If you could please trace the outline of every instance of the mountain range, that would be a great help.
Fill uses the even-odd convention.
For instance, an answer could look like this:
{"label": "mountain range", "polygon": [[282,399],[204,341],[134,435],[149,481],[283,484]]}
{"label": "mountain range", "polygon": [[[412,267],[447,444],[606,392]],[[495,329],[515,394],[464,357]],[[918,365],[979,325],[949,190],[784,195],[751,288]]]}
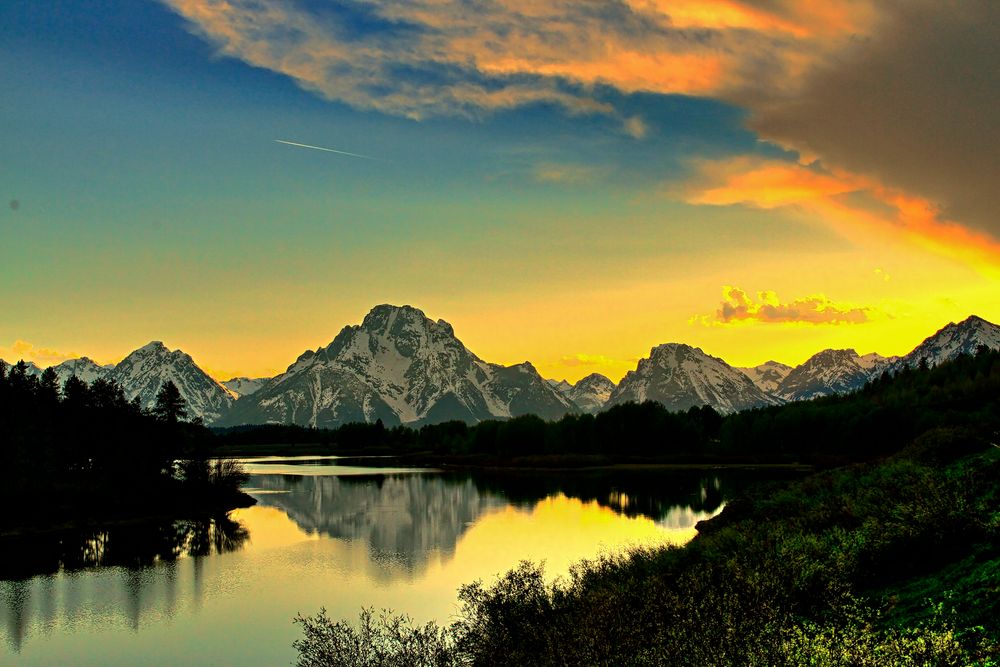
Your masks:
{"label": "mountain range", "polygon": [[[981,345],[1000,350],[1000,327],[976,316],[943,327],[905,356],[888,358],[875,354],[859,355],[854,349],[822,350],[795,368],[773,361],[749,368],[736,368],[696,347],[672,342],[654,347],[617,385],[604,375],[591,374],[574,383],[544,379],[529,361],[507,366],[486,362],[467,349],[446,321],[429,319],[421,310],[408,306],[379,305],[372,309],[360,324],[347,326],[326,346],[304,352],[284,372],[272,378],[234,378],[221,383],[208,376],[188,354],[155,341],[137,349],[116,365],[102,366],[87,357],[68,360],[53,367],[61,384],[72,374],[88,382],[104,377],[115,381],[146,407],[152,406],[160,386],[169,378],[188,402],[189,417],[200,417],[207,424],[226,426],[259,423],[287,423],[315,427],[334,427],[348,422],[381,420],[387,426],[402,424],[416,426],[450,420],[474,422],[534,414],[551,421],[571,412],[592,414],[627,401],[659,401],[674,411],[707,404],[722,414],[856,390],[878,375],[922,364],[935,365],[975,351]],[[27,361],[28,373],[40,376],[42,369]]]}

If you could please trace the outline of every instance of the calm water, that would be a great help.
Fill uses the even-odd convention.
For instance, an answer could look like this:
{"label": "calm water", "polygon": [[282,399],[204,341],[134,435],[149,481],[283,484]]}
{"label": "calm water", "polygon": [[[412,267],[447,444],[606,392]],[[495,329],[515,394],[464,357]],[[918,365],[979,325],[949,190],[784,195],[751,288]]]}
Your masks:
{"label": "calm water", "polygon": [[457,587],[479,578],[488,581],[525,559],[544,560],[550,576],[564,575],[574,561],[638,544],[684,543],[693,536],[695,522],[713,516],[746,480],[722,472],[513,475],[458,475],[426,470],[344,467],[329,459],[247,459],[251,477],[246,490],[259,500],[257,506],[203,521],[161,521],[49,538],[9,549],[0,566],[0,665],[162,665],[193,664],[288,665],[296,658],[290,643],[300,635],[291,620],[297,613],[312,614],[324,605],[332,617],[356,618],[361,606],[388,607],[419,620],[448,621],[455,613]]}

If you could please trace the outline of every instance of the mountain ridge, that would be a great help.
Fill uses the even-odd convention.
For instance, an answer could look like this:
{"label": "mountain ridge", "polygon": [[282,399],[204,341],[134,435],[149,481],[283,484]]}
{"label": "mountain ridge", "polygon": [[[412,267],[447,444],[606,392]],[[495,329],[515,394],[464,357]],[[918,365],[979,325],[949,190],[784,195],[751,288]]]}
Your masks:
{"label": "mountain ridge", "polygon": [[[86,356],[53,365],[60,385],[73,374],[88,382],[103,377],[119,382],[130,397],[138,395],[143,406],[150,407],[163,380],[175,381],[194,416],[223,425],[266,423],[337,424],[352,420],[414,425],[456,419],[472,422],[534,413],[551,420],[570,412],[592,414],[628,400],[659,400],[673,409],[709,404],[721,413],[856,390],[878,375],[926,362],[931,366],[974,351],[981,345],[1000,350],[1000,328],[977,315],[944,326],[902,357],[883,357],[875,352],[860,356],[854,349],[822,350],[794,368],[772,360],[755,367],[737,368],[684,342],[657,345],[617,384],[595,372],[573,383],[543,379],[531,362],[503,366],[482,361],[455,336],[454,327],[443,319],[432,320],[416,307],[383,304],[373,307],[359,325],[345,325],[328,345],[305,351],[282,373],[272,378],[237,377],[220,383],[209,376],[182,350],[169,351],[161,341],[152,341],[132,352],[116,365],[101,366]],[[29,375],[41,376],[42,370],[33,362],[26,362]],[[243,418],[265,421],[237,421]]]}

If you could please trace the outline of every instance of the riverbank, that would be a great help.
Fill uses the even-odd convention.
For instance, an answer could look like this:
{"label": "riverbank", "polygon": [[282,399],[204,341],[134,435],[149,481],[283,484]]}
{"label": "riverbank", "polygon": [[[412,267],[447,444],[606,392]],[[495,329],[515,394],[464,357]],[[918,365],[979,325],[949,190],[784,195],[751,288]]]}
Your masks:
{"label": "riverbank", "polygon": [[45,493],[0,494],[0,504],[12,509],[4,512],[0,518],[0,544],[69,531],[89,530],[171,519],[195,519],[223,514],[235,509],[253,506],[257,501],[251,496],[237,489],[222,489],[209,493],[185,493],[182,487],[154,489],[120,489],[116,492],[97,487],[64,486],[46,488]]}
{"label": "riverbank", "polygon": [[430,467],[451,470],[490,471],[621,471],[651,471],[733,469],[765,469],[810,472],[816,469],[812,464],[793,462],[770,462],[747,456],[715,457],[670,456],[650,457],[560,454],[507,457],[480,454],[452,455],[426,451],[399,453],[388,450],[350,450],[311,443],[290,444],[282,443],[245,446],[227,446],[214,448],[211,455],[222,458],[285,457],[320,457],[337,456],[338,464],[386,467]]}
{"label": "riverbank", "polygon": [[870,665],[994,665],[1000,657],[1000,578],[1000,452],[983,442],[975,446],[960,431],[930,431],[901,452],[879,461],[820,472],[786,486],[729,504],[717,518],[699,524],[699,535],[684,548],[647,549],[579,564],[568,579],[548,585],[539,565],[526,564],[488,585],[473,582],[460,590],[461,610],[453,625],[415,627],[391,616],[357,627],[320,616],[301,620],[300,665],[357,664],[376,652],[388,657],[386,664],[410,664],[437,654],[436,664],[501,664],[613,664]]}

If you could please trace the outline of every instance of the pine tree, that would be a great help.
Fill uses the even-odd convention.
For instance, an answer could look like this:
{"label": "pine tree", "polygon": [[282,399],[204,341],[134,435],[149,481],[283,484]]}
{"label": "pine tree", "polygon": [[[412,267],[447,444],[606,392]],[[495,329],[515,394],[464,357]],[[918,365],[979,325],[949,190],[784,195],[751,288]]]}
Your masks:
{"label": "pine tree", "polygon": [[187,416],[186,400],[181,395],[175,384],[171,381],[167,379],[163,384],[156,397],[156,401],[152,411],[155,416],[164,421],[171,423],[175,423]]}

